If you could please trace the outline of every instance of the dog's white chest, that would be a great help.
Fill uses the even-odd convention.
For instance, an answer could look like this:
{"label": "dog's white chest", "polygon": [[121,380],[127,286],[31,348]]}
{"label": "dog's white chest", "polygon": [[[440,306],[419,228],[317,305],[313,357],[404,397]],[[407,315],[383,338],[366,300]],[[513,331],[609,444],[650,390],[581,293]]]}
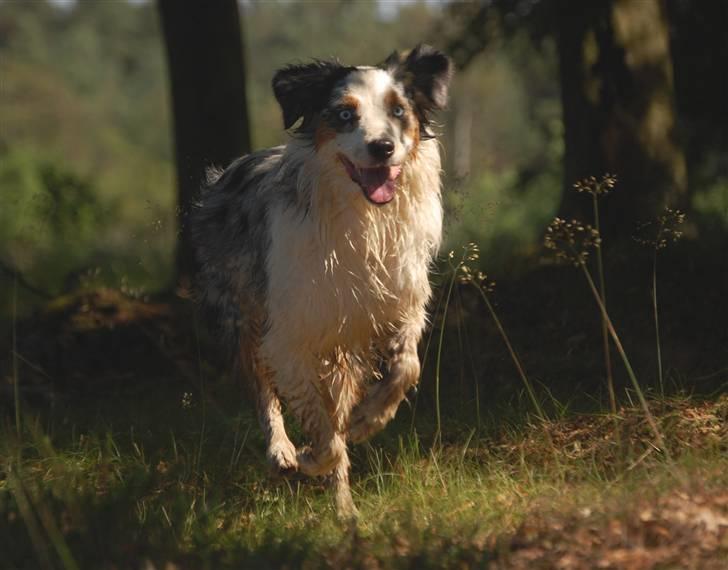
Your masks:
{"label": "dog's white chest", "polygon": [[366,349],[371,341],[402,319],[412,309],[426,303],[430,290],[427,274],[434,240],[439,239],[440,227],[426,228],[428,220],[424,217],[404,228],[404,235],[397,223],[373,227],[328,227],[325,232],[310,218],[297,218],[287,210],[279,210],[273,217],[271,228],[272,244],[268,261],[269,293],[268,315],[272,333],[280,332],[296,342],[307,344],[314,353],[325,353],[337,346]]}

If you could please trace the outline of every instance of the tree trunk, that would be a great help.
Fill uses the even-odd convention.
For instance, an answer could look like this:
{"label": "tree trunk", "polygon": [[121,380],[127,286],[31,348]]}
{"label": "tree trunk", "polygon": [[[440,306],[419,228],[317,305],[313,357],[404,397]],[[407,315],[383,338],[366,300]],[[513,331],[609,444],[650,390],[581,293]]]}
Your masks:
{"label": "tree trunk", "polygon": [[177,276],[184,284],[194,271],[194,259],[190,245],[188,228],[185,222],[191,204],[196,197],[208,166],[225,166],[235,158],[251,150],[245,83],[245,70],[241,31],[241,23],[236,0],[216,0],[212,3],[192,0],[159,0],[158,5],[165,41],[172,95],[178,195],[178,240],[176,256]]}
{"label": "tree trunk", "polygon": [[590,221],[591,199],[573,192],[572,185],[579,179],[608,172],[617,175],[619,181],[615,190],[601,201],[602,233],[609,239],[625,239],[631,236],[636,222],[653,219],[664,205],[684,207],[686,192],[686,171],[684,154],[676,140],[673,83],[667,22],[663,3],[659,0],[602,0],[579,2],[556,0],[558,39],[564,127],[565,131],[564,190],[559,210],[562,217],[576,217]]}
{"label": "tree trunk", "polygon": [[676,105],[680,119],[682,137],[686,142],[688,169],[691,192],[697,187],[711,186],[716,179],[728,177],[728,114],[725,109],[728,98],[728,42],[725,31],[728,21],[728,2],[686,2],[682,0],[667,0],[667,7],[671,29],[671,45],[675,82]]}

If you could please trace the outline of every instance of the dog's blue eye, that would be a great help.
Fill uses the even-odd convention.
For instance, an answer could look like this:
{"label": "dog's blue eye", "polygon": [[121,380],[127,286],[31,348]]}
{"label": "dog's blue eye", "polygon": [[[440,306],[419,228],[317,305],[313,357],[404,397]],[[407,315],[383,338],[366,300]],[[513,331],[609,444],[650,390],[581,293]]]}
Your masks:
{"label": "dog's blue eye", "polygon": [[353,115],[352,111],[348,110],[349,109],[340,110],[338,116],[340,120],[344,121],[348,121],[352,119]]}
{"label": "dog's blue eye", "polygon": [[404,114],[404,108],[401,106],[398,106],[394,107],[392,112],[395,117],[402,117]]}

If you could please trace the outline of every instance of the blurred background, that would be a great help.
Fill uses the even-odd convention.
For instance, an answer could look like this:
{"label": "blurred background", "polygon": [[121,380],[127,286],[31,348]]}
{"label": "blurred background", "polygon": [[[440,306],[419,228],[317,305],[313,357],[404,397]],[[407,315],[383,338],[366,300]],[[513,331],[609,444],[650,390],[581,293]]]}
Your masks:
{"label": "blurred background", "polygon": [[[599,200],[613,318],[627,325],[636,345],[647,344],[642,366],[654,375],[650,281],[653,255],[632,240],[639,225],[657,220],[667,206],[687,213],[683,240],[667,253],[659,277],[670,316],[665,326],[675,367],[699,376],[725,365],[728,209],[728,41],[728,3],[691,0],[603,0],[588,3],[563,0],[493,0],[482,2],[379,0],[177,2],[173,0],[0,0],[0,317],[6,321],[34,316],[76,293],[111,289],[127,299],[167,302],[190,271],[184,219],[207,165],[225,165],[240,154],[287,141],[270,83],[274,71],[287,63],[334,57],[351,64],[375,64],[391,53],[426,41],[451,55],[457,67],[449,108],[438,117],[445,169],[446,239],[442,254],[473,241],[481,246],[480,267],[499,281],[498,300],[529,365],[551,383],[563,378],[567,389],[599,368],[599,315],[585,285],[552,266],[541,246],[546,227],[555,215],[594,223],[591,198],[572,189],[578,179],[612,173],[619,179],[614,190]],[[455,288],[455,312],[433,308],[435,326],[445,322],[449,362],[468,392],[481,375],[506,388],[514,370],[496,339],[477,298]],[[57,370],[60,349],[47,361],[36,350],[76,331],[77,323],[61,331],[42,319],[17,333],[38,369]],[[128,354],[134,341],[115,339],[97,352]],[[72,372],[91,352],[84,344],[67,365]],[[450,279],[446,260],[432,278],[437,283]],[[95,303],[86,300],[73,306],[80,315]],[[121,314],[116,296],[106,313]]]}
{"label": "blurred background", "polygon": [[[19,278],[19,305],[23,311],[41,300],[91,282],[148,294],[175,287],[176,213],[186,205],[176,186],[175,148],[173,99],[191,99],[176,133],[197,140],[202,162],[225,162],[247,151],[285,142],[280,113],[269,86],[273,71],[286,63],[333,57],[352,64],[375,64],[395,49],[407,49],[424,40],[451,54],[458,66],[449,110],[440,117],[446,172],[447,250],[472,240],[480,243],[488,268],[500,274],[521,270],[539,249],[544,227],[557,212],[572,214],[583,204],[568,188],[579,178],[613,171],[623,183],[605,207],[606,225],[614,218],[615,234],[624,238],[636,222],[652,218],[664,204],[689,210],[693,239],[728,228],[728,149],[726,3],[688,0],[600,1],[587,6],[556,0],[494,0],[486,2],[407,1],[245,2],[221,1],[202,18],[197,3],[175,8],[174,2],[107,0],[3,0],[0,5],[0,308],[7,317],[14,277]],[[171,82],[166,49],[175,41],[173,64],[188,69],[193,78]],[[199,93],[228,92],[213,104]],[[238,52],[221,62],[214,50]],[[213,148],[223,136],[228,148]]]}

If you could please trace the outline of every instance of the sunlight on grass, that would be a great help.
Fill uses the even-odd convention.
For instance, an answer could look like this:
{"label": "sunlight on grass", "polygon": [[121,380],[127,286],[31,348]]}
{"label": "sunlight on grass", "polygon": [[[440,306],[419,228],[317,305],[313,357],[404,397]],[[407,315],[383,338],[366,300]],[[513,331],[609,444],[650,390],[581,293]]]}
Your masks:
{"label": "sunlight on grass", "polygon": [[[682,488],[684,478],[706,487],[725,485],[728,462],[725,457],[727,397],[711,405],[686,398],[651,402],[662,430],[677,459],[674,468],[653,452],[650,427],[637,409],[620,410],[621,444],[615,437],[612,416],[583,416],[557,422],[507,426],[498,432],[472,433],[465,443],[429,448],[415,437],[401,436],[390,447],[359,446],[353,452],[353,491],[362,516],[355,532],[337,523],[325,481],[269,480],[262,457],[244,436],[253,418],[207,418],[207,432],[227,444],[215,447],[212,437],[201,451],[198,432],[174,433],[174,447],[150,432],[125,434],[89,433],[55,447],[37,422],[26,423],[23,449],[10,449],[20,443],[4,432],[3,457],[23,456],[21,464],[4,464],[3,471],[10,476],[0,481],[0,537],[13,547],[12,561],[19,566],[40,554],[68,568],[145,559],[207,562],[223,568],[259,561],[278,564],[320,560],[332,565],[363,562],[371,557],[383,563],[420,559],[433,566],[497,556],[497,545],[522,529],[535,509],[557,521],[578,511],[612,510]],[[239,433],[226,438],[220,432],[234,422]],[[237,469],[230,470],[231,457],[240,456],[240,448],[246,448]]]}

